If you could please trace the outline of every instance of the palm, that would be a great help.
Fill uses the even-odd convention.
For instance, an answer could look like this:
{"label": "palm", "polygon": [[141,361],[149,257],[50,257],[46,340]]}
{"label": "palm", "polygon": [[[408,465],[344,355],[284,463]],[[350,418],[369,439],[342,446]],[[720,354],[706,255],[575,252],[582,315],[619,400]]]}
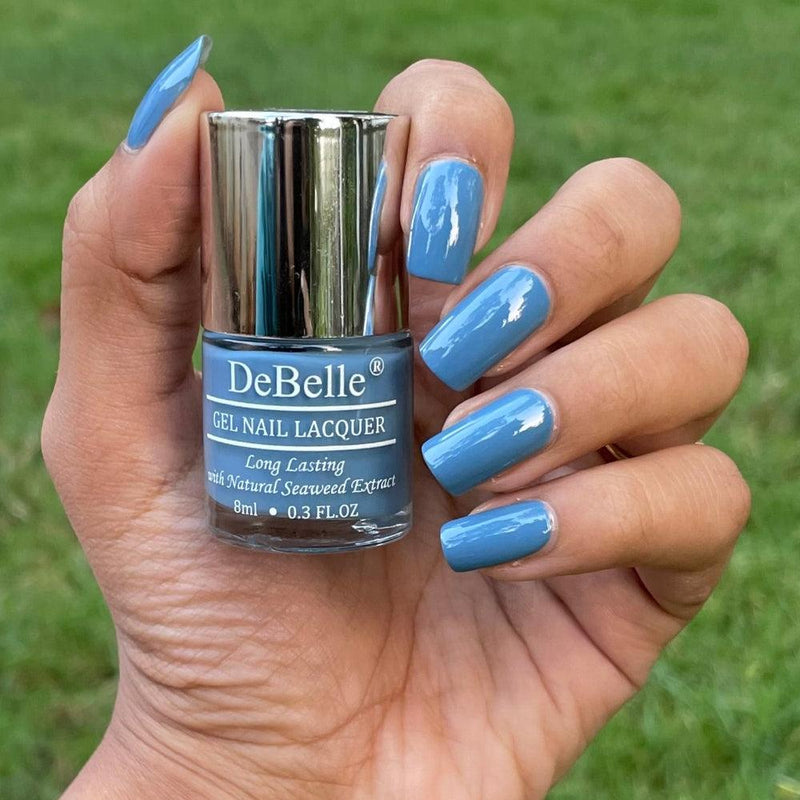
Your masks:
{"label": "palm", "polygon": [[[400,785],[398,796],[510,798],[542,795],[612,712],[635,690],[663,643],[652,631],[674,625],[646,594],[633,571],[619,571],[540,582],[500,583],[480,574],[456,575],[444,564],[437,541],[440,524],[472,507],[444,494],[417,458],[414,531],[403,543],[356,554],[322,557],[272,556],[241,551],[213,541],[205,532],[201,460],[190,454],[167,453],[162,471],[171,475],[188,459],[194,465],[166,489],[153,487],[152,464],[141,477],[123,473],[134,494],[111,513],[137,551],[94,560],[120,632],[122,682],[134,688],[173,725],[213,738],[219,747],[246,748],[246,743],[275,745],[260,762],[265,772],[289,772],[316,752],[304,778],[362,787]],[[417,433],[422,440],[436,432],[450,407],[439,385],[416,385]],[[188,420],[183,442],[197,442],[197,427],[199,387],[189,382],[166,401],[166,416]],[[420,339],[438,315],[442,291],[417,308],[415,338]],[[480,785],[480,776],[491,776],[491,791]],[[148,508],[130,525],[133,511]],[[105,475],[120,474],[109,463]]]}

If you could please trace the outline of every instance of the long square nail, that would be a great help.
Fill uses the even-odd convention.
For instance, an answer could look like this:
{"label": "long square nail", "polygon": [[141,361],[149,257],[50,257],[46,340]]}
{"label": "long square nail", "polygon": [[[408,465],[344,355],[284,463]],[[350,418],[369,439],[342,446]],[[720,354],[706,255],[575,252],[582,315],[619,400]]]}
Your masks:
{"label": "long square nail", "polygon": [[443,554],[453,571],[461,572],[494,566],[529,556],[541,550],[551,538],[554,526],[554,518],[549,506],[539,501],[534,500],[520,502],[471,514],[465,517],[450,521],[441,528],[440,537]]}
{"label": "long square nail", "polygon": [[450,426],[423,444],[422,455],[437,481],[450,493],[456,495],[466,492],[513,465],[533,455],[547,445],[553,433],[554,415],[551,407],[543,395],[531,389],[518,389],[505,394]]}
{"label": "long square nail", "polygon": [[418,277],[457,285],[463,280],[476,243],[483,199],[483,182],[480,172],[473,166],[457,159],[441,159],[429,163],[419,176],[416,187],[408,242],[407,265],[409,273]]}
{"label": "long square nail", "polygon": [[529,268],[517,265],[508,265],[498,270],[458,303],[428,334],[419,346],[420,354],[431,371],[451,388],[458,390],[465,389],[518,346],[543,324],[549,314],[550,304],[547,289],[539,276]]}

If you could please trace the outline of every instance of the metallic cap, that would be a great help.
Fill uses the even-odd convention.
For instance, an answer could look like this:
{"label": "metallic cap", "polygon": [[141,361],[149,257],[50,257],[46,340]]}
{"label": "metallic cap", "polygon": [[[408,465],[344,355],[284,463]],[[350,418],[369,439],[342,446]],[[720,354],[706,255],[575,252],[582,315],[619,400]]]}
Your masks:
{"label": "metallic cap", "polygon": [[409,126],[407,117],[365,113],[267,110],[208,113],[201,117],[201,181],[203,297],[203,327],[214,332],[260,336],[333,338],[389,333],[407,328],[407,286],[399,208]]}

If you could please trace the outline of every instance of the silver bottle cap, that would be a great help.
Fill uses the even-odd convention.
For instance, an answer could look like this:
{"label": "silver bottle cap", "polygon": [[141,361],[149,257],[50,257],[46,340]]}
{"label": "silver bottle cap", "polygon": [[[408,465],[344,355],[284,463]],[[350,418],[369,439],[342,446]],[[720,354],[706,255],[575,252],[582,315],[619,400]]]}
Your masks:
{"label": "silver bottle cap", "polygon": [[334,338],[389,333],[407,328],[407,288],[402,231],[399,222],[400,197],[409,127],[408,117],[364,113],[268,110],[205,113],[201,120],[201,181],[203,302],[203,327],[216,332],[257,336]]}

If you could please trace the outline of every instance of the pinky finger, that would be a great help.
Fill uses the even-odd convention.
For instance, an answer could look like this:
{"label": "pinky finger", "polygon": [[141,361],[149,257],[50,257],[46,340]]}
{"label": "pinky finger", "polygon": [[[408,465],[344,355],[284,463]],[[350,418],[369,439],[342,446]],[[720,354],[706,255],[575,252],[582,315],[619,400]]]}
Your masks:
{"label": "pinky finger", "polygon": [[499,496],[466,517],[451,521],[442,527],[441,538],[444,556],[455,571],[491,568],[491,578],[507,581],[523,581],[633,566],[663,607],[682,606],[686,598],[679,596],[688,583],[679,576],[695,573],[709,593],[713,588],[749,515],[750,493],[736,466],[726,455],[709,446],[685,445],[585,470],[512,495]]}

